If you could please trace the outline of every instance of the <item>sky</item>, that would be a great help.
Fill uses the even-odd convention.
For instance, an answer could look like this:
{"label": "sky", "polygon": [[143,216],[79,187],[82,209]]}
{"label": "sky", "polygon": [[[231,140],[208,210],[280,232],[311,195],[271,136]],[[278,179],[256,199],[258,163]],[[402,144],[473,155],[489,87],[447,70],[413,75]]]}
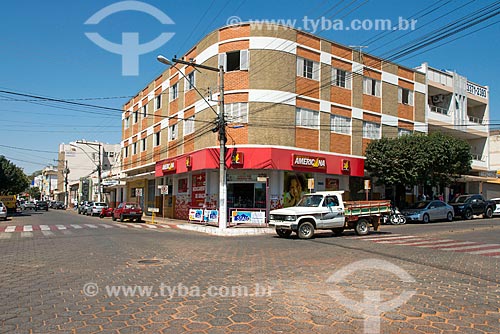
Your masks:
{"label": "sky", "polygon": [[[2,1],[0,51],[0,153],[29,174],[50,164],[56,165],[58,144],[81,140],[121,143],[121,109],[126,102],[166,69],[156,58],[159,53],[168,57],[181,56],[210,32],[228,24],[240,21],[281,22],[345,45],[364,46],[363,51],[383,58],[396,54],[398,50],[426,35],[433,36],[446,25],[498,1],[488,0],[427,0],[413,1],[379,0],[311,0],[307,1],[215,0],[185,2],[161,0],[127,1],[91,0],[44,0]],[[480,23],[408,55],[394,59],[396,63],[413,68],[427,61],[433,68],[453,70],[473,82],[490,87],[490,125],[500,128],[499,66],[500,16],[496,15]],[[391,32],[375,29],[378,20],[388,20],[399,29]],[[126,45],[120,50],[110,53],[111,48],[87,36],[97,36],[109,43]],[[141,45],[153,41],[153,45],[141,55],[131,55],[130,50],[145,49]],[[136,60],[122,67],[122,59],[125,54]],[[138,36],[138,48],[129,48],[134,36]],[[87,104],[109,108],[93,108]],[[495,10],[485,11],[493,16]],[[41,100],[37,97],[49,98],[54,100]],[[405,30],[404,20],[410,23]],[[412,30],[411,19],[416,19]]]}

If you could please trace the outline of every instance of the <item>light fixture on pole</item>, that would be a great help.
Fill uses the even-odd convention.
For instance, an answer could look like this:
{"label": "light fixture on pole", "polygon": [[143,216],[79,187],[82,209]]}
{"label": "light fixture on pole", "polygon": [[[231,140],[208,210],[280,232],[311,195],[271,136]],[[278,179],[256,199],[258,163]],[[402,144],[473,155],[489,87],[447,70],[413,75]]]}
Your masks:
{"label": "light fixture on pole", "polygon": [[[218,101],[219,105],[218,126],[220,146],[219,163],[219,228],[224,230],[227,226],[227,183],[225,165],[225,150],[226,136],[225,132],[226,128],[224,113],[224,68],[222,65],[217,68],[177,59],[170,60],[160,54],[157,58],[157,60],[162,63],[171,66],[177,63],[217,72],[219,73],[219,92],[220,96]],[[212,107],[202,95],[203,99]],[[179,72],[185,77],[183,72],[179,71]]]}

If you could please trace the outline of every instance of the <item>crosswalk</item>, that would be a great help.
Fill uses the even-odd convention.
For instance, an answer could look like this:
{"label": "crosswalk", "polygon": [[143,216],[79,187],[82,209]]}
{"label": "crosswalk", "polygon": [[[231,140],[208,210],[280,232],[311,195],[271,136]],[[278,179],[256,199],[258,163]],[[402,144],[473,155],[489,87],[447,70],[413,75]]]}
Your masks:
{"label": "crosswalk", "polygon": [[408,246],[420,248],[426,248],[441,251],[464,253],[476,255],[486,256],[494,258],[500,258],[500,244],[490,244],[468,241],[463,241],[448,239],[437,239],[419,236],[394,234],[388,235],[372,235],[353,237],[357,240],[368,241],[380,244]]}
{"label": "crosswalk", "polygon": [[61,224],[47,225],[16,225],[0,226],[0,240],[11,239],[14,235],[18,235],[22,238],[31,238],[37,235],[41,235],[47,237],[59,235],[71,235],[83,230],[114,229],[120,228],[138,230],[140,229],[150,231],[156,231],[160,232],[172,227],[166,224],[157,224],[153,225],[149,224],[119,223],[97,223],[95,224],[69,224],[65,225]]}

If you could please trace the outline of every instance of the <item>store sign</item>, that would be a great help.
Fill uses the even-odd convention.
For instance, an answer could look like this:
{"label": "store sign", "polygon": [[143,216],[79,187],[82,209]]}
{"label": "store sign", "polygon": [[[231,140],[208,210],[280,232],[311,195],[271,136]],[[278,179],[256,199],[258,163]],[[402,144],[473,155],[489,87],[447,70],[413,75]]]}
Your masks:
{"label": "store sign", "polygon": [[326,169],[326,160],[325,158],[306,156],[293,154],[292,157],[292,166],[295,167],[307,168],[318,169]]}
{"label": "store sign", "polygon": [[205,203],[206,180],[205,174],[198,174],[192,176],[192,201],[191,205],[194,207],[202,207]]}
{"label": "store sign", "polygon": [[192,157],[190,156],[186,156],[186,161],[185,159],[186,166],[187,168],[191,168],[192,166]]}
{"label": "store sign", "polygon": [[342,171],[345,172],[349,172],[350,170],[350,160],[345,159],[343,160],[342,161]]}
{"label": "store sign", "polygon": [[165,172],[175,171],[176,170],[175,161],[170,161],[172,162],[167,162],[162,165],[162,171]]}
{"label": "store sign", "polygon": [[487,92],[486,88],[480,86],[469,82],[467,82],[467,92],[473,95],[478,96],[483,98],[487,98]]}
{"label": "store sign", "polygon": [[231,164],[234,165],[243,165],[243,161],[244,156],[242,152],[235,152],[231,157]]}

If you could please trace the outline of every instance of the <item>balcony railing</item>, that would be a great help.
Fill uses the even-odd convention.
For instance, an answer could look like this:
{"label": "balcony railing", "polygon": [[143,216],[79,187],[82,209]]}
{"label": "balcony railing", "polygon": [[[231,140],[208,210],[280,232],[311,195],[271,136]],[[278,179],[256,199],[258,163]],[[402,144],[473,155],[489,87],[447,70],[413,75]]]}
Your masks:
{"label": "balcony railing", "polygon": [[472,158],[472,160],[482,161],[486,161],[485,157],[484,157],[480,154],[471,154]]}
{"label": "balcony railing", "polygon": [[483,123],[483,119],[479,118],[480,117],[471,116],[469,115],[468,117],[470,122],[482,125]]}
{"label": "balcony railing", "polygon": [[438,113],[445,115],[449,115],[449,110],[447,109],[435,106],[430,106],[430,110],[433,112]]}

